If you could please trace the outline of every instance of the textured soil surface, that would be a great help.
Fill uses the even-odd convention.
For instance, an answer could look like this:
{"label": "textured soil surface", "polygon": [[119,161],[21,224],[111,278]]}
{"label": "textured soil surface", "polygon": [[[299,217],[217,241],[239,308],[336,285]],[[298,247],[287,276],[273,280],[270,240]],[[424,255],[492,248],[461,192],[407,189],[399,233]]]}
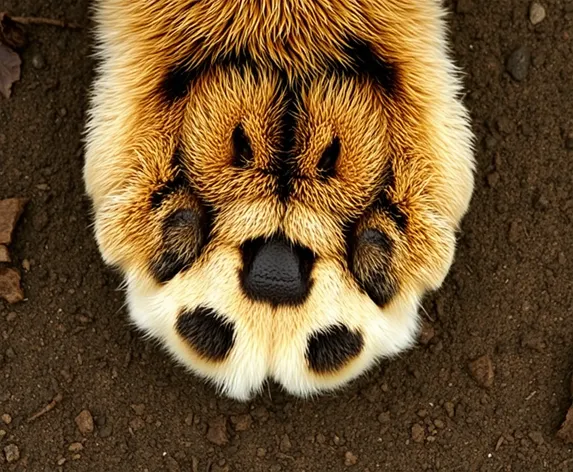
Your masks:
{"label": "textured soil surface", "polygon": [[[164,352],[140,339],[127,322],[119,278],[101,263],[90,229],[90,207],[83,191],[81,136],[88,88],[93,74],[88,0],[0,0],[0,11],[72,20],[85,26],[80,32],[47,26],[29,26],[30,44],[23,54],[22,80],[16,83],[10,100],[0,99],[0,198],[21,197],[29,199],[10,248],[13,264],[20,269],[26,300],[10,305],[0,300],[0,471],[243,471],[573,471],[573,446],[555,436],[571,404],[570,382],[573,364],[573,1],[543,0],[547,16],[535,26],[530,21],[528,0],[462,0],[450,6],[455,57],[466,73],[467,100],[478,138],[478,177],[473,203],[463,225],[456,261],[442,290],[425,301],[428,327],[422,344],[395,360],[385,362],[340,393],[305,401],[289,397],[274,386],[250,404],[241,404],[217,397],[214,390],[174,365]],[[27,419],[54,400],[52,409],[31,422]]]}

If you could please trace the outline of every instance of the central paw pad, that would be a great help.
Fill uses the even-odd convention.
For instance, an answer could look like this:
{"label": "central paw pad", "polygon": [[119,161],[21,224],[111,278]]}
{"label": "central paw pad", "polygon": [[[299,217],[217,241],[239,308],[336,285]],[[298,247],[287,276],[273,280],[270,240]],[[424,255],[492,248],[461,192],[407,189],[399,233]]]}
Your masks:
{"label": "central paw pad", "polygon": [[273,238],[267,241],[259,239],[243,244],[244,267],[242,277],[243,287],[246,293],[254,300],[265,301],[275,305],[286,304],[297,304],[303,301],[308,294],[311,285],[310,274],[314,258],[310,250],[291,244],[283,238]]}

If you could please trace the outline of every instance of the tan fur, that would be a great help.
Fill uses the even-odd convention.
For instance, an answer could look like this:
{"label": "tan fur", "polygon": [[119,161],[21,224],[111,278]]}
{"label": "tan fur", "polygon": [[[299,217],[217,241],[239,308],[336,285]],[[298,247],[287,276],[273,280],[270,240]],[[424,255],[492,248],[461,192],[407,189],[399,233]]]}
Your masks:
{"label": "tan fur", "polygon": [[[425,291],[439,288],[453,260],[457,227],[467,208],[473,188],[472,138],[466,112],[459,99],[460,82],[447,52],[443,14],[438,0],[260,0],[233,2],[226,0],[97,0],[95,7],[100,65],[89,112],[85,174],[86,189],[94,204],[96,237],[105,261],[119,268],[127,279],[131,316],[140,328],[162,340],[177,358],[198,373],[212,379],[230,396],[247,399],[270,376],[294,393],[303,395],[340,386],[369,367],[378,357],[398,352],[412,344],[417,328],[417,306]],[[317,253],[312,293],[301,307],[274,307],[250,300],[242,291],[235,274],[241,269],[240,245],[250,238],[268,237],[278,231]],[[162,222],[173,209],[198,206],[202,200],[216,211],[211,238],[192,267],[165,285],[156,284],[148,264],[162,248]],[[388,276],[400,289],[388,306],[378,307],[361,291],[348,267],[344,229],[348,221],[356,221],[356,230],[378,228],[395,243]],[[172,329],[180,310],[207,304],[235,323],[238,343],[222,364],[202,359]],[[277,67],[282,67],[290,80],[309,84],[302,97],[296,137],[296,160],[300,174],[286,204],[277,198],[269,171],[277,155],[281,134],[278,124],[286,102],[279,85]],[[365,350],[339,371],[325,376],[308,371],[304,357],[308,334],[338,321],[365,333]],[[395,98],[360,78],[338,79],[324,71],[328,61],[348,62],[343,46],[348,33],[365,41],[398,69]],[[259,63],[258,77],[218,65],[206,70],[185,98],[169,104],[159,92],[167,74],[177,64],[197,65],[207,58],[245,50]],[[173,177],[172,156],[179,145],[185,173],[193,183],[193,190],[181,189],[156,211],[149,208],[150,196]],[[390,163],[395,181],[387,196],[407,218],[407,229],[402,233],[388,215],[371,207]],[[254,157],[251,168],[233,168],[229,136],[240,121],[251,141]],[[317,178],[317,162],[335,133],[342,143],[336,178],[324,182]],[[367,276],[381,263],[375,248],[362,248],[356,270]]]}

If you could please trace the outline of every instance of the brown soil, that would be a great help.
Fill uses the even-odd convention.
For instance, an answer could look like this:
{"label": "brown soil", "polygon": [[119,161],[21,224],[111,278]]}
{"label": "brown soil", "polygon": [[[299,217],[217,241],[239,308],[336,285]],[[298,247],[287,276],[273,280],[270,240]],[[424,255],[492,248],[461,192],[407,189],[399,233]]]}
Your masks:
{"label": "brown soil", "polygon": [[[528,0],[460,0],[452,9],[454,52],[466,74],[467,96],[479,140],[477,185],[471,209],[464,223],[455,264],[441,291],[425,302],[429,328],[420,346],[395,360],[385,362],[341,393],[304,401],[287,396],[274,386],[247,406],[217,397],[215,391],[173,364],[165,353],[140,339],[129,327],[117,276],[102,265],[90,228],[90,207],[83,190],[81,133],[92,68],[87,0],[1,0],[0,10],[79,22],[85,29],[76,31],[47,26],[30,26],[30,45],[23,54],[22,80],[14,86],[12,98],[0,102],[0,198],[23,197],[30,199],[10,247],[13,261],[21,269],[26,301],[12,305],[0,302],[0,470],[40,471],[339,471],[573,471],[573,446],[555,437],[571,402],[569,387],[573,363],[573,191],[573,4],[568,0],[543,0],[548,16],[534,28],[528,19]],[[506,70],[508,56],[520,45],[529,48],[532,62],[524,80],[516,81]],[[485,382],[472,371],[472,362],[487,354],[488,359]],[[26,420],[54,400],[50,410],[31,422]]]}

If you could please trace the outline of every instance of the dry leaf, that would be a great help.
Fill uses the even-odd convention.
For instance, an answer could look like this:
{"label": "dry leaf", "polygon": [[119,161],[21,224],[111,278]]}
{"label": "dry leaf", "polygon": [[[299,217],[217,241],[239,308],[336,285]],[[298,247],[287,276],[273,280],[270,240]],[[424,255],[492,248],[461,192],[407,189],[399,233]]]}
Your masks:
{"label": "dry leaf", "polygon": [[0,42],[10,47],[10,48],[18,50],[26,46],[27,42],[27,38],[24,30],[22,26],[12,20],[7,12],[0,12]]}
{"label": "dry leaf", "polygon": [[10,98],[12,84],[20,79],[20,72],[21,60],[18,54],[7,46],[0,43],[0,93],[6,98]]}

